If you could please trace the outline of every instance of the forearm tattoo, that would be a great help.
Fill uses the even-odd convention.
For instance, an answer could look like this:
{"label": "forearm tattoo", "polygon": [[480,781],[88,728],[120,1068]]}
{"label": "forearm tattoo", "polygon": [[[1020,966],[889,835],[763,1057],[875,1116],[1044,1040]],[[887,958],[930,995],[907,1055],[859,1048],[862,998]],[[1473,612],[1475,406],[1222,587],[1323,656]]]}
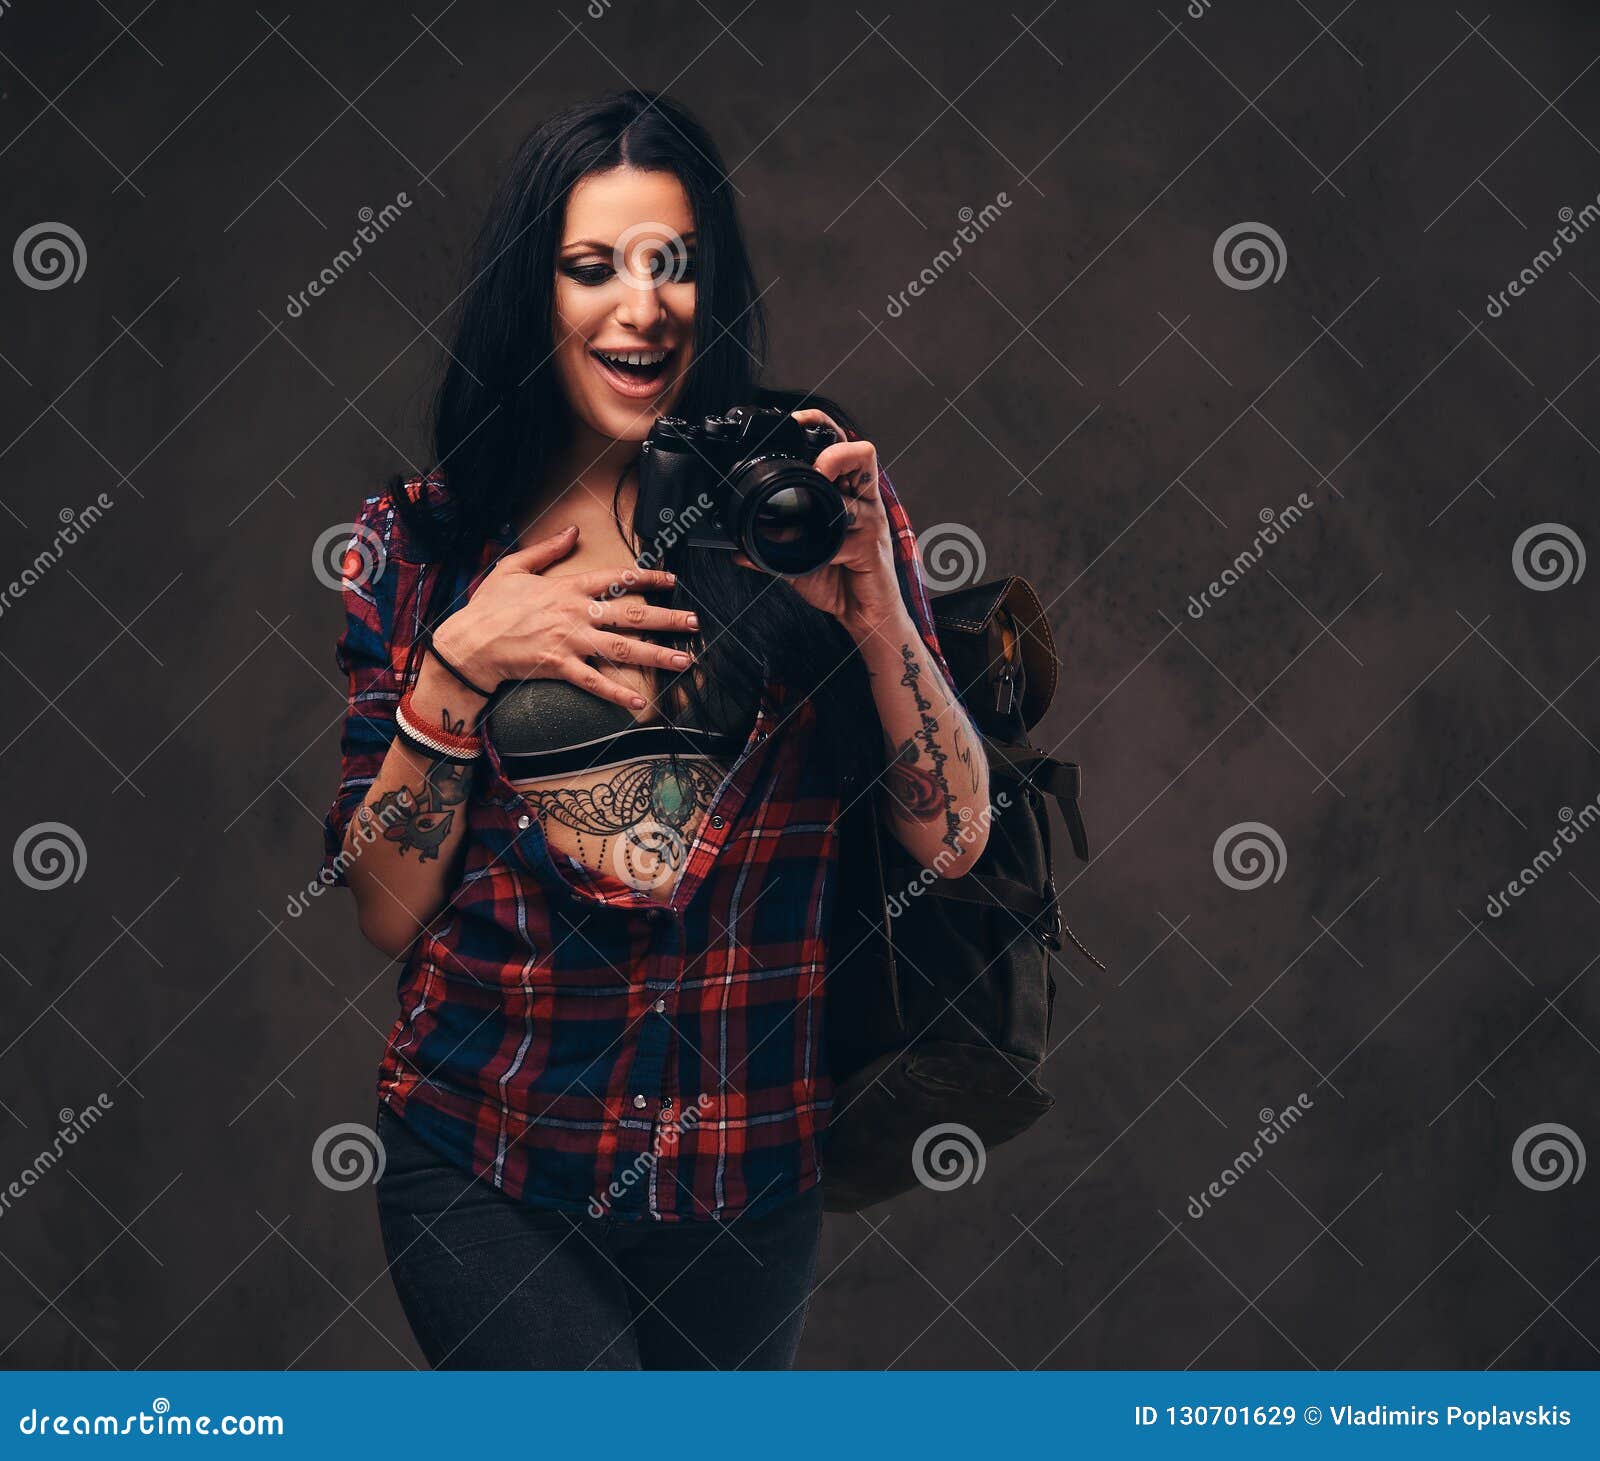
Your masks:
{"label": "forearm tattoo", "polygon": [[964,726],[957,726],[953,732],[952,740],[956,758],[967,768],[971,781],[971,792],[978,793],[980,786],[980,773]]}
{"label": "forearm tattoo", "polygon": [[885,784],[893,799],[893,807],[904,819],[927,823],[943,818],[946,830],[941,840],[959,854],[961,823],[944,768],[948,758],[937,737],[938,719],[930,713],[932,704],[922,692],[919,682],[922,670],[912,646],[904,643],[900,648],[904,667],[899,683],[910,688],[921,719],[921,727],[897,749],[885,773]]}
{"label": "forearm tattoo", "polygon": [[[431,763],[419,788],[403,785],[381,794],[371,806],[362,805],[358,815],[363,824],[377,820],[382,826],[385,840],[397,844],[401,854],[415,849],[420,863],[436,859],[455,822],[455,808],[466,801],[470,792],[472,767],[467,764],[442,760]],[[451,721],[447,712],[443,718],[444,729],[460,735],[465,725],[463,720]]]}

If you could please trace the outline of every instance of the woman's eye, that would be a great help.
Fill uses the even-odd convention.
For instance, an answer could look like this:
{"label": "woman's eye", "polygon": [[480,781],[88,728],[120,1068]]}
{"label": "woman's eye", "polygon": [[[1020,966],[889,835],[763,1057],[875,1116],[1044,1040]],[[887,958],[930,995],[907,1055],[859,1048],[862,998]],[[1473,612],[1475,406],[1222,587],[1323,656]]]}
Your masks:
{"label": "woman's eye", "polygon": [[[682,263],[659,256],[652,257],[649,264],[652,278],[662,279],[664,275],[670,276],[663,282],[687,282],[695,280],[696,262],[692,254]],[[596,263],[592,264],[565,267],[562,272],[584,287],[594,287],[604,284],[614,276],[615,271],[611,264]]]}

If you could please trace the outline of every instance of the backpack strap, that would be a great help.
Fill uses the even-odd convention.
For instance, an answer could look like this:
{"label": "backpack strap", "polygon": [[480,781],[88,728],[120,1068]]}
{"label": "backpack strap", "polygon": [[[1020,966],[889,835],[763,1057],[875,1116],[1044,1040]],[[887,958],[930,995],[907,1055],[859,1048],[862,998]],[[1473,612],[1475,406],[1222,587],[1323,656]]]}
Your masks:
{"label": "backpack strap", "polygon": [[1087,862],[1089,858],[1086,830],[1079,803],[1082,781],[1081,768],[1077,763],[1065,762],[1025,745],[1012,745],[985,735],[982,740],[992,770],[999,768],[1002,773],[1042,793],[1056,798],[1065,820],[1075,853],[1080,860]]}

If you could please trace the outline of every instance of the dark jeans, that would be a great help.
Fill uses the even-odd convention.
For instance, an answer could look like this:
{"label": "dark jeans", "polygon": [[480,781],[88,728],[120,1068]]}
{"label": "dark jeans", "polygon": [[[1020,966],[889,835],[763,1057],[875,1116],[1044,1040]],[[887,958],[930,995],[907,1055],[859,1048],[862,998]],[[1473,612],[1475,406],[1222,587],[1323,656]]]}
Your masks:
{"label": "dark jeans", "polygon": [[798,1346],[815,1269],[822,1214],[820,1185],[766,1213],[735,1219],[675,1222],[578,1214],[526,1206],[446,1161],[380,1103],[376,1127],[387,1157],[376,1195],[390,1272],[416,1339],[432,1367],[469,1369],[788,1369]]}

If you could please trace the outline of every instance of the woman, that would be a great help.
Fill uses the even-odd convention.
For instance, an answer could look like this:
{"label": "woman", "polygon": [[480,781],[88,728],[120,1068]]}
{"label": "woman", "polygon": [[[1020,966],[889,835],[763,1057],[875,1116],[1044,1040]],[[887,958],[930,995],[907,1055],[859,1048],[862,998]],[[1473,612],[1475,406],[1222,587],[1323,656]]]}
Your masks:
{"label": "woman", "polygon": [[[920,863],[953,877],[982,851],[983,837],[957,836],[987,799],[987,769],[938,651],[909,522],[868,443],[831,403],[759,388],[763,322],[726,175],[711,137],[671,99],[630,91],[564,112],[538,128],[521,149],[484,225],[436,407],[434,471],[365,500],[345,574],[346,627],[337,652],[350,681],[342,782],[327,821],[325,870],[353,891],[364,936],[403,965],[398,1016],[380,1072],[378,1129],[387,1157],[377,1196],[390,1270],[418,1342],[434,1367],[782,1368],[792,1364],[816,1264],[822,1173],[817,1149],[831,1103],[821,1018],[841,808],[876,785],[886,827]],[[775,404],[840,433],[814,464],[845,493],[850,524],[837,556],[807,577],[780,579],[743,558],[633,520],[638,446],[661,414],[696,418],[749,403]]]}

